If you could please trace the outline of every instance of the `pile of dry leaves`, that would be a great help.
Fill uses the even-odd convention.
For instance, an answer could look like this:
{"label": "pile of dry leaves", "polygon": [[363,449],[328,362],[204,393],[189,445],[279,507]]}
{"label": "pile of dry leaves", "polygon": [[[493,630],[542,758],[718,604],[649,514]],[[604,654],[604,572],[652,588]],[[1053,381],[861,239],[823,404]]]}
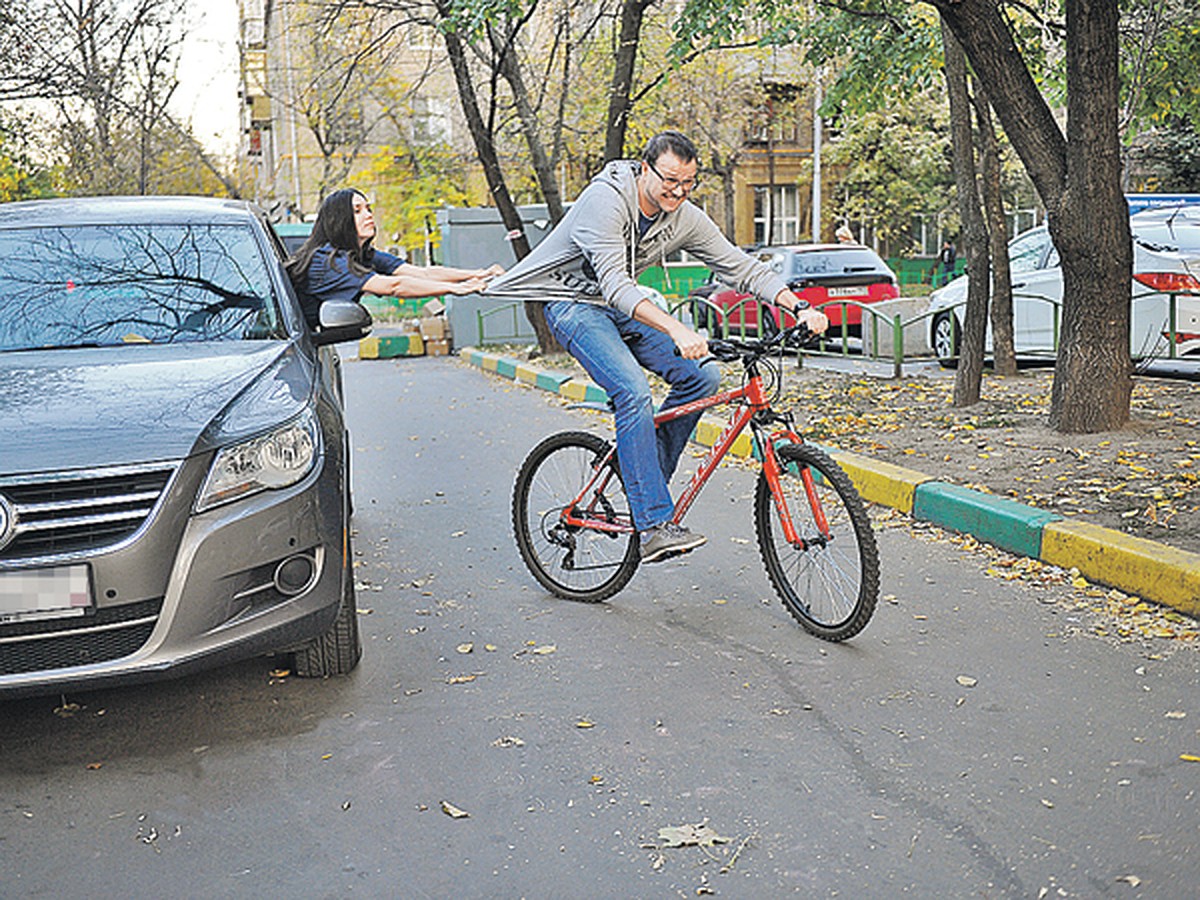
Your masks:
{"label": "pile of dry leaves", "polygon": [[783,402],[797,411],[807,437],[976,489],[1193,552],[1200,548],[1200,383],[1136,377],[1129,425],[1120,431],[1087,435],[1065,435],[1047,428],[1052,372],[1046,369],[1030,370],[1008,379],[985,374],[981,402],[969,408],[951,408],[952,372],[894,381],[809,369],[788,372]]}

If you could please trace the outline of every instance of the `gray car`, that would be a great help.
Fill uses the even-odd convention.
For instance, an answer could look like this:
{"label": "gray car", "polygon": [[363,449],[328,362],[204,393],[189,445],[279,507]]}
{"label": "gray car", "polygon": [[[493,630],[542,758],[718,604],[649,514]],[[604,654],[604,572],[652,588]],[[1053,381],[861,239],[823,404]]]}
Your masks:
{"label": "gray car", "polygon": [[320,676],[349,672],[360,657],[350,545],[349,443],[343,415],[340,370],[331,344],[367,334],[371,318],[358,304],[325,304],[320,331],[309,333],[282,264],[284,249],[261,211],[247,203],[203,198],[94,198],[0,204],[0,697],[171,676],[253,655],[286,652],[299,675]]}

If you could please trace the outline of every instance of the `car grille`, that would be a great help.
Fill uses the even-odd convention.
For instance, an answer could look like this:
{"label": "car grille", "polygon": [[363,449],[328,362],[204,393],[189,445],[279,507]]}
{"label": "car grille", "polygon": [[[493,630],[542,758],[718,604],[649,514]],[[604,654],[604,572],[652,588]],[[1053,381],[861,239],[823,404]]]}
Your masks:
{"label": "car grille", "polygon": [[16,562],[73,555],[107,549],[134,535],[145,523],[177,468],[175,464],[152,466],[131,466],[75,473],[0,478],[0,496],[5,497],[14,514],[15,524],[8,543],[0,549],[0,562]]}
{"label": "car grille", "polygon": [[21,622],[0,626],[0,676],[56,669],[104,662],[130,655],[142,647],[150,637],[161,611],[163,600],[159,598],[115,607],[102,608],[87,616],[31,622]]}

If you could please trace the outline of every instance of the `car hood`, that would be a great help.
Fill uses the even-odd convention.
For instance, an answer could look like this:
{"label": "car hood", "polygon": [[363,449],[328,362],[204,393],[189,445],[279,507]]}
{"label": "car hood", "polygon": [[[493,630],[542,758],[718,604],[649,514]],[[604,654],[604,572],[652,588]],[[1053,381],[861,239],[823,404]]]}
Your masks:
{"label": "car hood", "polygon": [[171,345],[37,351],[0,354],[0,475],[7,475],[180,459],[236,435],[261,430],[297,414],[313,393],[314,368],[292,342],[224,342]]}

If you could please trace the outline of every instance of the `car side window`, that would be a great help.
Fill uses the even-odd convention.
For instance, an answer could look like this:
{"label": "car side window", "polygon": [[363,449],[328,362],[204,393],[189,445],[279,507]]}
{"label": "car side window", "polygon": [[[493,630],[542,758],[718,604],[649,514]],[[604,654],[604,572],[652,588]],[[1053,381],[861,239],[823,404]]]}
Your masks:
{"label": "car side window", "polygon": [[1009,251],[1011,273],[1015,274],[1032,272],[1041,268],[1041,262],[1050,239],[1047,231],[1039,230],[1038,231],[1019,237],[1010,244]]}

